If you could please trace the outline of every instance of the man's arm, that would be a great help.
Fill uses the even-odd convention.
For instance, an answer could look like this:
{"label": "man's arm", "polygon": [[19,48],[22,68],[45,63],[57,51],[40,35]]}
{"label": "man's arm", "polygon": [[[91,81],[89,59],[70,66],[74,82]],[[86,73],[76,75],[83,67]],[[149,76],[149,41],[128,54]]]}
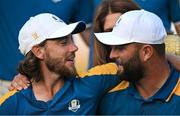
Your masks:
{"label": "man's arm", "polygon": [[106,64],[97,66],[92,68],[83,74],[82,73],[80,74],[79,75],[81,79],[80,79],[83,84],[84,85],[90,89],[92,90],[96,90],[93,92],[99,93],[96,95],[100,95],[100,96],[107,92],[121,82],[121,80],[119,74],[120,72],[121,74],[121,67],[116,67],[118,66],[114,63],[108,63]]}

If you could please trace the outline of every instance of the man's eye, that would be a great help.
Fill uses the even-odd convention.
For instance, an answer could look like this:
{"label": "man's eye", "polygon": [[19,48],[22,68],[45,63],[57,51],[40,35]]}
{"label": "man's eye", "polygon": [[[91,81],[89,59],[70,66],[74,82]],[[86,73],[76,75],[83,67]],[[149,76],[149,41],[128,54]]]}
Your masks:
{"label": "man's eye", "polygon": [[65,45],[68,43],[65,39],[65,42],[64,40],[59,43]]}
{"label": "man's eye", "polygon": [[122,50],[123,50],[127,47],[123,46],[116,46],[115,49]]}

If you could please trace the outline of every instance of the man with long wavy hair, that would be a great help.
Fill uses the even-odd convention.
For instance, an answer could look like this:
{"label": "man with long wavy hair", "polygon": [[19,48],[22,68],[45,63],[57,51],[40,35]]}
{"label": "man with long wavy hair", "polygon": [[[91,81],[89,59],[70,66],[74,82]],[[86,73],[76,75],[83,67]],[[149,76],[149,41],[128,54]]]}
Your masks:
{"label": "man with long wavy hair", "polygon": [[[12,91],[8,93],[0,99],[1,104],[0,109],[0,114],[7,115],[14,115],[12,114],[21,115],[40,115],[49,115],[47,114],[53,115],[70,114],[75,115],[77,114],[82,115],[91,114],[91,115],[96,113],[97,105],[100,100],[104,94],[114,86],[119,83],[120,78],[116,75],[117,71],[111,67],[111,63],[104,70],[100,68],[99,73],[92,74],[94,69],[96,73],[99,68],[93,69],[87,74],[83,74],[83,78],[78,78],[74,64],[75,53],[78,49],[74,43],[72,38],[72,34],[78,33],[84,31],[86,27],[84,22],[79,22],[67,25],[60,19],[54,15],[47,13],[43,13],[30,18],[25,24],[24,24],[19,33],[19,48],[22,54],[25,55],[25,59],[20,63],[19,68],[19,72],[27,77],[30,82],[30,86],[24,90],[18,91]],[[114,68],[114,63],[112,65]]]}

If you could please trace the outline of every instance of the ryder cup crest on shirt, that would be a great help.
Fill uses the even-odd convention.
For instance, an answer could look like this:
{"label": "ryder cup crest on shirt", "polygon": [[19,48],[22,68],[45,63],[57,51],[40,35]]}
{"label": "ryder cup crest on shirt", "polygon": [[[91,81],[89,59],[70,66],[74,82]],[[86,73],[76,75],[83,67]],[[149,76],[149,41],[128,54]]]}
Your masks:
{"label": "ryder cup crest on shirt", "polygon": [[125,13],[122,15],[120,17],[113,28],[112,32],[95,33],[95,35],[100,42],[107,45],[121,45],[135,42],[139,43],[150,44],[160,44],[164,43],[164,40],[167,35],[162,21],[158,16],[153,13],[143,10],[134,10]]}
{"label": "ryder cup crest on shirt", "polygon": [[85,23],[81,21],[74,23],[68,25],[61,20],[61,19],[54,15],[49,13],[42,13],[33,17],[32,17],[24,24],[19,33],[18,40],[19,38],[19,48],[22,54],[25,55],[31,50],[33,46],[39,44],[47,39],[55,39],[60,38],[66,36],[70,34],[75,34],[84,31],[86,27]]}
{"label": "ryder cup crest on shirt", "polygon": [[69,105],[68,109],[73,112],[76,112],[80,107],[80,101],[78,99],[74,99],[70,101],[72,102],[69,103]]}

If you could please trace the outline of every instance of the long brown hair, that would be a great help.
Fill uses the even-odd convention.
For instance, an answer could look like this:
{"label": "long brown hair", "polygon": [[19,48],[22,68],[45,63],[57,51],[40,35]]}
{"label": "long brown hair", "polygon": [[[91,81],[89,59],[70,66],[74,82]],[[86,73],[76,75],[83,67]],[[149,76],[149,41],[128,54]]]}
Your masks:
{"label": "long brown hair", "polygon": [[[93,28],[94,32],[104,32],[104,25],[106,16],[111,13],[122,13],[122,14],[129,11],[134,10],[138,10],[141,8],[131,0],[104,0],[99,6],[97,9],[94,20]],[[93,66],[94,66],[110,62],[112,61],[109,59],[109,55],[111,50],[110,46],[105,45],[101,43],[94,37],[94,51],[93,62]]]}
{"label": "long brown hair", "polygon": [[[20,73],[26,76],[27,76],[28,80],[31,82],[35,81],[36,82],[40,81],[42,79],[42,75],[40,65],[40,59],[35,56],[31,50],[19,64],[18,70],[19,72]],[[46,41],[43,42],[38,45],[39,46],[44,47],[46,45]]]}

